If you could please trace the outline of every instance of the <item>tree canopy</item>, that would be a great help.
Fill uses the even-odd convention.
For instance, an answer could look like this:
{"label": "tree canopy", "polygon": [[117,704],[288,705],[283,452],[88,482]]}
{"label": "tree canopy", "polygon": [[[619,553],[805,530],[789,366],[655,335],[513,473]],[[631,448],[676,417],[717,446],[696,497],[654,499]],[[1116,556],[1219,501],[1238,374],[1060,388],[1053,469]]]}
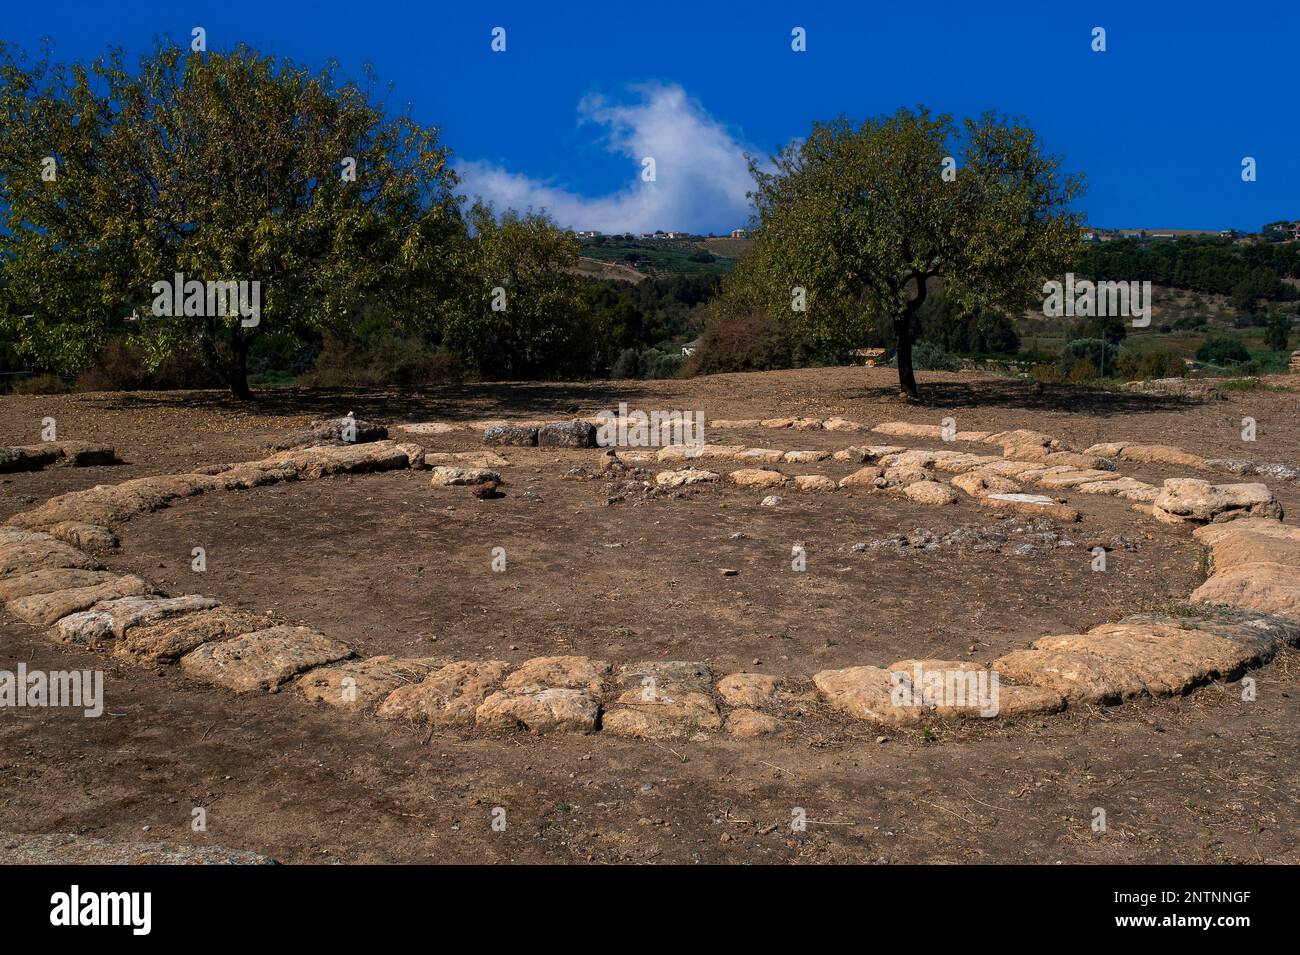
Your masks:
{"label": "tree canopy", "polygon": [[1042,277],[1058,273],[1074,260],[1081,237],[1081,217],[1069,208],[1084,188],[1081,178],[1062,175],[1059,159],[1043,153],[1032,129],[989,113],[958,126],[949,114],[934,116],[922,107],[854,124],[846,118],[815,123],[806,139],[783,148],[767,162],[751,159],[757,217],[754,249],[725,282],[720,309],[741,312],[757,309],[790,319],[827,337],[859,334],[866,316],[883,316],[895,325],[900,386],[905,397],[919,397],[911,360],[913,319],[926,300],[931,280],[941,280],[946,294],[962,309],[1019,311],[1040,293]]}
{"label": "tree canopy", "polygon": [[[131,315],[130,334],[155,362],[179,350],[195,350],[237,395],[247,396],[247,356],[253,339],[269,333],[324,329],[349,318],[364,300],[399,302],[406,314],[419,314],[452,290],[445,251],[463,236],[449,151],[439,143],[437,130],[388,114],[368,89],[340,78],[332,64],[316,72],[241,46],[229,52],[191,52],[159,45],[132,70],[117,50],[88,65],[54,65],[44,58],[31,66],[12,48],[0,46],[0,199],[5,217],[0,246],[8,279],[2,309],[21,350],[58,369],[82,366]],[[171,281],[176,273],[201,282],[259,282],[261,314],[256,324],[228,315],[153,315],[153,282]]]}

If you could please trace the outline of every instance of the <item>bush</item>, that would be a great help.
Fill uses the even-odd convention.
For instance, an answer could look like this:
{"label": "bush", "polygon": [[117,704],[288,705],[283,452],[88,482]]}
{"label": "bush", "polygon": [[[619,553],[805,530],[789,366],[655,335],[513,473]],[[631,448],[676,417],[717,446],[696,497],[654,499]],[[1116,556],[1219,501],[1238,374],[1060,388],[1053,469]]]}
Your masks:
{"label": "bush", "polygon": [[[371,306],[351,325],[327,333],[309,369],[298,379],[301,384],[323,387],[366,387],[395,386],[408,388],[443,384],[461,379],[461,366],[457,357],[444,348],[439,348],[417,332],[406,329],[395,315],[382,307]],[[282,357],[276,364],[284,364],[286,359]]]}
{"label": "bush", "polygon": [[677,377],[685,366],[685,357],[679,353],[661,352],[654,349],[641,350],[629,348],[621,351],[610,372],[610,377],[616,379],[659,379]]}
{"label": "bush", "polygon": [[1276,312],[1269,318],[1265,338],[1265,342],[1270,349],[1277,351],[1285,351],[1288,347],[1291,325],[1291,317],[1282,312]]}
{"label": "bush", "polygon": [[961,367],[960,359],[944,350],[941,345],[923,340],[914,344],[912,358],[914,368],[922,370],[958,371]]}
{"label": "bush", "polygon": [[1202,314],[1190,314],[1178,318],[1173,324],[1174,329],[1179,330],[1192,330],[1202,328],[1208,323],[1208,319],[1206,315]]}
{"label": "bush", "polygon": [[644,364],[641,351],[635,348],[626,348],[621,351],[611,369],[610,375],[611,379],[638,379],[644,377]]}
{"label": "bush", "polygon": [[1029,374],[1035,381],[1054,384],[1061,383],[1065,377],[1060,367],[1055,363],[1037,363],[1031,366]]}
{"label": "bush", "polygon": [[1092,361],[1085,359],[1079,359],[1072,364],[1065,373],[1065,380],[1071,383],[1079,384],[1093,381],[1099,377],[1098,367]]}
{"label": "bush", "polygon": [[222,383],[215,371],[195,355],[185,350],[172,351],[154,369],[149,369],[147,356],[143,348],[123,337],[117,337],[109,340],[94,362],[80,373],[76,381],[77,391],[91,392],[197,389],[221,387]]}
{"label": "bush", "polygon": [[71,384],[57,376],[49,374],[38,374],[29,376],[19,376],[13,381],[12,390],[14,394],[27,395],[49,395],[70,393],[74,390]]}
{"label": "bush", "polygon": [[1241,341],[1234,337],[1222,335],[1217,336],[1213,335],[1205,340],[1196,353],[1197,360],[1209,364],[1224,366],[1231,364],[1246,362],[1250,360],[1250,354]]}
{"label": "bush", "polygon": [[706,326],[692,365],[693,372],[704,374],[781,369],[793,367],[795,362],[795,342],[791,331],[779,320],[763,312],[751,312],[746,314],[716,318]]}
{"label": "bush", "polygon": [[1119,375],[1127,380],[1144,380],[1185,376],[1187,371],[1186,363],[1178,353],[1163,350],[1139,354],[1125,351],[1119,362]]}
{"label": "bush", "polygon": [[1065,346],[1058,359],[1058,366],[1067,379],[1072,381],[1085,380],[1075,376],[1086,370],[1078,368],[1081,362],[1091,365],[1092,373],[1089,378],[1114,374],[1118,367],[1118,349],[1115,345],[1100,338],[1086,338],[1073,340]]}

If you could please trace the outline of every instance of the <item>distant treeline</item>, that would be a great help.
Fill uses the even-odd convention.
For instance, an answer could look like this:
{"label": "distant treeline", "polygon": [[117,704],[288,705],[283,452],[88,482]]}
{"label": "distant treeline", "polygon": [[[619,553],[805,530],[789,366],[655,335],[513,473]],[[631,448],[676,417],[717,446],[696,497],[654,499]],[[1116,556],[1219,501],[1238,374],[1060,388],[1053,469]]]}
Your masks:
{"label": "distant treeline", "polygon": [[1231,296],[1236,306],[1253,311],[1255,300],[1290,301],[1298,298],[1297,288],[1283,279],[1300,277],[1300,242],[1280,242],[1238,244],[1230,239],[1211,238],[1203,239],[1180,238],[1171,240],[1120,239],[1087,245],[1076,270],[1095,279],[1149,281],[1156,284],[1205,293]]}

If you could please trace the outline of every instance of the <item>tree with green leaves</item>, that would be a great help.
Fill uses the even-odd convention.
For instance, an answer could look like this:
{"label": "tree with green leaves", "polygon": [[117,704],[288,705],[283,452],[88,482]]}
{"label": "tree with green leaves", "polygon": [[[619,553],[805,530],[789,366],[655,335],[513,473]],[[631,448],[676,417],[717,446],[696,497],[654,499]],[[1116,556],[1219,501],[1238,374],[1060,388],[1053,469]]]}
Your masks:
{"label": "tree with green leaves", "polygon": [[458,244],[453,264],[460,290],[455,303],[443,312],[444,342],[486,378],[590,377],[600,349],[591,325],[593,313],[573,272],[579,257],[579,243],[572,232],[560,229],[543,213],[508,210],[498,216],[491,206],[477,201],[466,214],[473,239]]}
{"label": "tree with green leaves", "polygon": [[[454,290],[445,252],[464,238],[449,151],[439,143],[437,130],[389,113],[366,86],[341,78],[333,63],[317,72],[240,46],[229,52],[192,52],[160,45],[131,68],[118,50],[90,64],[57,65],[44,58],[30,65],[17,49],[0,45],[0,203],[4,216],[0,253],[8,277],[0,312],[26,358],[59,371],[74,371],[88,364],[109,339],[126,331],[154,364],[179,351],[197,352],[238,397],[248,397],[247,364],[250,346],[260,334],[297,335],[347,322],[364,302],[382,302],[418,321]],[[172,280],[176,272],[198,282],[259,282],[260,314],[256,324],[230,314],[154,315],[155,282]]]}
{"label": "tree with green leaves", "polygon": [[741,312],[756,306],[830,337],[867,314],[886,318],[896,331],[898,372],[902,395],[915,401],[919,395],[912,364],[914,320],[936,280],[961,308],[1019,312],[1040,294],[1043,280],[1071,266],[1081,244],[1081,217],[1069,207],[1084,189],[1081,178],[1062,175],[1059,159],[1042,153],[1035,133],[1024,125],[988,114],[957,126],[949,115],[933,116],[923,107],[853,125],[848,119],[815,123],[807,138],[783,148],[767,164],[751,158],[757,216],[754,248],[724,287],[724,306]]}
{"label": "tree with green leaves", "polygon": [[1280,310],[1273,312],[1268,321],[1265,334],[1265,342],[1268,347],[1276,351],[1284,351],[1288,348],[1291,328],[1291,316]]}

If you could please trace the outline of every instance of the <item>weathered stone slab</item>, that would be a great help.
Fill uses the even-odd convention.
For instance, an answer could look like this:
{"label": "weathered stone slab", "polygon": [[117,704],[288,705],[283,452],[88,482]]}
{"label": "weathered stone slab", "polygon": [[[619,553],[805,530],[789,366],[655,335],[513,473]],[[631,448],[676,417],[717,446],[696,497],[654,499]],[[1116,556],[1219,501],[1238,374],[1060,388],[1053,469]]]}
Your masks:
{"label": "weathered stone slab", "polygon": [[775,704],[778,684],[777,677],[766,674],[740,672],[728,675],[718,682],[717,691],[723,700],[731,706],[742,707],[766,707]]}
{"label": "weathered stone slab", "polygon": [[219,490],[245,490],[284,481],[292,481],[298,478],[298,467],[290,462],[260,466],[261,461],[229,467],[222,467],[212,475],[219,484]]}
{"label": "weathered stone slab", "polygon": [[[832,455],[832,460],[839,462],[858,463],[863,463],[869,459],[869,455],[865,447],[851,446],[849,447],[835,451]],[[770,460],[763,463],[775,463]]]}
{"label": "weathered stone slab", "polygon": [[366,473],[409,468],[412,462],[407,449],[414,446],[401,446],[391,440],[381,440],[362,444],[350,444],[318,446],[280,452],[258,463],[266,465],[291,464],[297,467],[298,477],[312,479],[343,473]]}
{"label": "weathered stone slab", "polygon": [[1263,562],[1249,562],[1235,565],[1213,575],[1192,593],[1190,600],[1195,603],[1224,604],[1283,616],[1293,619],[1300,619],[1300,566]]}
{"label": "weathered stone slab", "polygon": [[[670,728],[673,735],[685,736],[702,731],[714,731],[721,728],[722,720],[717,707],[711,697],[701,692],[673,686],[633,688],[623,691],[605,717],[604,728],[607,732],[624,733],[632,726],[632,720],[625,724],[619,714],[628,711],[649,716],[659,734]],[[643,731],[639,724],[638,731]],[[654,738],[665,738],[661,735]]]}
{"label": "weathered stone slab", "polygon": [[59,620],[50,631],[51,638],[58,642],[76,644],[92,647],[102,647],[123,636],[129,628],[148,624],[170,617],[195,611],[211,609],[220,605],[218,600],[198,595],[188,595],[174,598],[138,596],[117,598],[100,602],[90,609],[69,615]]}
{"label": "weathered stone slab", "polygon": [[238,693],[275,689],[297,674],[312,668],[345,659],[353,655],[351,648],[307,627],[275,626],[213,643],[206,643],[181,658],[181,666],[187,675],[199,681],[225,687]]}
{"label": "weathered stone slab", "polygon": [[996,457],[962,452],[948,451],[940,451],[933,454],[933,468],[944,473],[959,474],[964,473],[1002,459]]}
{"label": "weathered stone slab", "polygon": [[487,428],[484,433],[484,440],[487,444],[510,446],[536,446],[538,439],[538,429],[534,427],[526,427],[506,425],[500,425]]}
{"label": "weathered stone slab", "polygon": [[466,452],[424,452],[424,463],[428,466],[445,465],[474,468],[496,468],[508,466],[510,462],[504,457],[494,451],[486,450]]}
{"label": "weathered stone slab", "polygon": [[473,485],[489,481],[500,481],[500,473],[486,468],[467,468],[442,465],[432,467],[430,484],[434,486],[462,486]]}
{"label": "weathered stone slab", "polygon": [[1125,443],[1118,452],[1118,457],[1122,460],[1144,463],[1173,465],[1198,469],[1205,467],[1205,458],[1169,445]]}
{"label": "weathered stone slab", "polygon": [[663,488],[674,488],[703,483],[717,482],[721,477],[717,473],[701,469],[691,468],[684,468],[676,470],[659,472],[656,476],[656,485]]}
{"label": "weathered stone slab", "polygon": [[580,448],[596,448],[597,429],[589,422],[576,420],[548,423],[538,429],[537,442],[539,447]]}
{"label": "weathered stone slab", "polygon": [[1149,503],[1154,501],[1161,491],[1157,487],[1129,477],[1111,477],[1101,480],[1079,483],[1074,487],[1077,492],[1085,494],[1100,494],[1116,496],[1129,500]]}
{"label": "weathered stone slab", "polygon": [[[1210,547],[1211,565],[1216,573],[1239,565],[1251,563],[1274,563],[1300,568],[1300,529],[1293,528],[1297,533],[1287,536],[1246,530],[1224,536]],[[1225,525],[1229,527],[1242,521],[1234,521]]]}
{"label": "weathered stone slab", "polygon": [[118,548],[120,542],[116,534],[108,527],[76,521],[63,521],[48,527],[49,534],[79,549],[100,553]]}
{"label": "weathered stone slab", "polygon": [[831,452],[826,450],[791,450],[783,453],[782,460],[787,463],[816,463],[831,457]]}
{"label": "weathered stone slab", "polygon": [[88,609],[100,602],[117,598],[150,594],[155,591],[148,582],[134,575],[126,575],[113,580],[88,586],[25,596],[9,601],[6,607],[11,613],[30,624],[40,626],[49,626],[65,616]]}
{"label": "weathered stone slab", "polygon": [[1018,493],[1022,489],[1018,483],[1006,477],[982,469],[968,472],[954,476],[951,480],[951,484],[973,497],[981,497],[996,493]]}
{"label": "weathered stone slab", "polygon": [[1138,676],[1122,665],[1088,653],[1035,649],[1014,651],[994,661],[991,667],[1012,683],[1046,688],[1058,692],[1069,701],[1090,702],[1107,702],[1136,697],[1146,690]]}
{"label": "weathered stone slab", "polygon": [[909,484],[921,481],[930,481],[934,479],[934,473],[928,469],[906,465],[886,467],[881,479],[885,485],[891,485]]}
{"label": "weathered stone slab", "polygon": [[875,489],[883,480],[884,469],[873,465],[868,465],[841,479],[837,485],[841,488]]}
{"label": "weathered stone slab", "polygon": [[89,570],[77,568],[47,568],[12,576],[0,581],[0,600],[7,601],[31,595],[98,585],[119,578],[121,574],[105,570]]}
{"label": "weathered stone slab", "polygon": [[1049,465],[1065,465],[1085,470],[1095,470],[1105,472],[1112,472],[1116,470],[1116,466],[1113,460],[1102,456],[1068,451],[1058,451],[1048,455],[1045,462]]}
{"label": "weathered stone slab", "polygon": [[756,464],[775,464],[780,463],[785,452],[777,449],[747,448],[736,455],[734,459],[737,463]]}
{"label": "weathered stone slab", "polygon": [[725,728],[729,735],[739,739],[748,739],[780,733],[786,728],[785,723],[769,714],[746,708],[738,708],[728,714],[725,723]]}
{"label": "weathered stone slab", "polygon": [[656,454],[657,460],[666,463],[680,462],[727,461],[733,460],[746,449],[744,445],[725,445],[705,443],[684,443],[670,445],[660,448]]}
{"label": "weathered stone slab", "polygon": [[916,424],[909,422],[895,421],[881,423],[870,429],[874,432],[891,436],[936,439],[941,439],[943,434],[943,428],[939,425]]}
{"label": "weathered stone slab", "polygon": [[1151,624],[1175,628],[1204,630],[1224,639],[1238,643],[1252,658],[1257,657],[1260,662],[1266,662],[1283,646],[1300,644],[1300,622],[1276,615],[1239,608],[1198,606],[1179,616],[1155,614],[1136,614],[1125,617],[1120,624]]}
{"label": "weathered stone slab", "polygon": [[865,430],[863,425],[857,422],[837,416],[823,420],[822,424],[823,430],[841,432],[854,432]]}
{"label": "weathered stone slab", "polygon": [[902,492],[908,499],[916,503],[933,506],[940,506],[954,504],[958,502],[958,495],[949,485],[933,481],[920,481],[907,485]]}
{"label": "weathered stone slab", "polygon": [[787,483],[787,477],[779,471],[756,468],[734,470],[727,476],[731,482],[743,487],[775,487]]}
{"label": "weathered stone slab", "polygon": [[530,659],[521,664],[502,684],[502,689],[511,692],[532,692],[549,688],[583,688],[598,696],[602,693],[611,669],[608,662],[581,656],[550,656]]}
{"label": "weathered stone slab", "polygon": [[509,668],[504,660],[459,661],[446,664],[429,673],[420,682],[397,687],[380,703],[376,714],[380,719],[400,720],[437,726],[470,725],[474,720],[475,711],[499,683]]}
{"label": "weathered stone slab", "polygon": [[590,733],[596,731],[600,714],[600,705],[591,693],[583,689],[551,688],[529,693],[496,692],[489,696],[475,711],[475,722],[479,726],[510,730],[520,729],[539,734],[554,732],[571,732]]}
{"label": "weathered stone slab", "polygon": [[625,689],[650,685],[679,686],[706,692],[713,682],[713,673],[707,664],[695,661],[669,661],[649,660],[619,666],[618,684]]}
{"label": "weathered stone slab", "polygon": [[1147,693],[1153,696],[1180,694],[1193,686],[1216,677],[1230,677],[1259,658],[1236,642],[1225,639],[1208,631],[1153,624],[1127,623],[1104,625],[1094,628],[1086,634],[1048,637],[1035,642],[1034,649],[1049,651],[1086,653],[1123,668],[1131,679],[1136,679]]}
{"label": "weathered stone slab", "polygon": [[994,444],[1004,447],[1011,446],[1029,446],[1048,447],[1055,450],[1063,448],[1060,441],[1054,437],[1042,432],[1025,429],[1015,429],[1013,430],[993,433],[983,439],[983,443]]}
{"label": "weathered stone slab", "polygon": [[1095,469],[1087,469],[1049,474],[1037,479],[1037,483],[1044,487],[1051,488],[1068,488],[1103,480],[1108,480],[1113,476],[1104,471]]}
{"label": "weathered stone slab", "polygon": [[1084,449],[1083,453],[1111,459],[1118,457],[1123,449],[1129,444],[1134,442],[1105,442],[1092,445]]}
{"label": "weathered stone slab", "polygon": [[295,683],[306,699],[347,710],[360,711],[372,709],[400,687],[415,687],[433,671],[445,665],[445,660],[434,658],[406,658],[382,655],[359,660],[351,660],[311,670],[296,679]]}
{"label": "weathered stone slab", "polygon": [[892,694],[891,672],[877,667],[860,666],[842,669],[821,671],[813,675],[813,681],[822,697],[833,708],[855,718],[890,724],[910,724],[918,722],[924,715],[921,708],[895,705]]}
{"label": "weathered stone slab", "polygon": [[1153,503],[1153,516],[1167,523],[1204,522],[1223,522],[1245,516],[1282,519],[1282,507],[1266,484],[1258,483],[1224,484],[1215,485],[1203,480],[1187,478],[1165,479],[1163,488]]}
{"label": "weathered stone slab", "polygon": [[129,627],[112,645],[113,655],[147,666],[173,663],[189,652],[206,643],[212,643],[264,629],[269,625],[267,617],[223,607],[178,614],[151,623]]}
{"label": "weathered stone slab", "polygon": [[1010,510],[1029,515],[1045,517],[1065,523],[1077,522],[1081,519],[1080,513],[1074,508],[1046,496],[1020,493],[993,493],[975,499],[982,505],[1001,510]]}
{"label": "weathered stone slab", "polygon": [[837,490],[838,486],[834,480],[824,475],[808,474],[810,475],[795,475],[792,480],[795,486],[799,491],[814,492],[827,492]]}
{"label": "weathered stone slab", "polygon": [[335,418],[312,421],[306,428],[292,434],[273,446],[278,450],[291,449],[320,444],[339,443],[357,444],[374,442],[388,438],[388,431],[385,426],[348,415]]}
{"label": "weathered stone slab", "polygon": [[0,544],[0,580],[40,569],[69,568],[96,570],[103,566],[91,556],[49,535],[41,535],[22,540],[14,539],[11,534],[10,542]]}

